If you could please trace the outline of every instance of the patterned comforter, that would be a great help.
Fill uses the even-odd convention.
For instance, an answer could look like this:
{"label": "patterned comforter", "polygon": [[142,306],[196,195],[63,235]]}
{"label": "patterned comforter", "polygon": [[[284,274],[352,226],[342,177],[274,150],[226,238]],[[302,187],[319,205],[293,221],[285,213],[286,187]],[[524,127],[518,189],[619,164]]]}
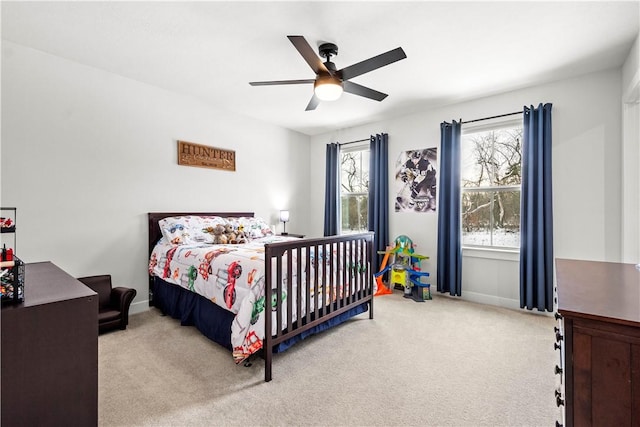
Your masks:
{"label": "patterned comforter", "polygon": [[[264,319],[265,307],[271,307],[271,303],[265,303],[265,273],[264,262],[265,244],[296,239],[292,237],[280,236],[270,236],[253,240],[249,243],[238,245],[191,244],[174,245],[162,240],[154,247],[149,264],[149,273],[203,296],[236,315],[232,324],[231,339],[234,359],[238,364],[261,348],[264,335]],[[288,298],[292,298],[295,307],[296,292],[287,296],[283,282],[283,302]],[[313,307],[314,294],[319,293],[302,291],[303,298],[311,294],[311,307]],[[274,317],[272,334],[276,333],[277,324]],[[283,330],[286,325],[286,316],[283,316]],[[283,281],[287,281],[286,274],[283,270]],[[341,293],[341,288],[331,294]],[[297,260],[293,259],[294,266]],[[291,279],[296,283],[295,277]]]}

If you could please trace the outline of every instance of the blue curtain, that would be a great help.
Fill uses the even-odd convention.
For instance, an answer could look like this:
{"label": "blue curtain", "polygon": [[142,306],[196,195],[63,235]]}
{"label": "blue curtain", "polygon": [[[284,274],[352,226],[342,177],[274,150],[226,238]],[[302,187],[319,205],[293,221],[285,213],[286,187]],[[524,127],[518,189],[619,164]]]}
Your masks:
{"label": "blue curtain", "polygon": [[553,234],[551,162],[552,140],[551,112],[552,104],[548,103],[544,105],[540,104],[537,109],[532,106],[524,109],[521,210],[520,286],[520,307],[530,309],[536,308],[541,311],[553,311]]}
{"label": "blue curtain", "polygon": [[440,181],[438,191],[438,234],[437,257],[437,291],[442,293],[448,292],[453,296],[461,296],[462,259],[461,242],[461,205],[460,170],[460,145],[461,123],[453,120],[451,124],[446,122],[441,123],[440,166]]}
{"label": "blue curtain", "polygon": [[339,231],[339,214],[340,200],[339,177],[339,167],[340,149],[338,143],[329,143],[326,148],[326,168],[325,191],[324,229],[324,236],[330,236],[337,235]]}
{"label": "blue curtain", "polygon": [[374,255],[373,259],[374,263],[373,268],[376,269],[381,263],[383,255],[376,252],[380,251],[384,252],[389,241],[389,216],[388,209],[389,203],[388,188],[389,184],[388,179],[388,134],[384,133],[382,134],[372,135],[370,139],[370,159],[369,182],[368,215],[368,230],[375,232],[374,241]]}

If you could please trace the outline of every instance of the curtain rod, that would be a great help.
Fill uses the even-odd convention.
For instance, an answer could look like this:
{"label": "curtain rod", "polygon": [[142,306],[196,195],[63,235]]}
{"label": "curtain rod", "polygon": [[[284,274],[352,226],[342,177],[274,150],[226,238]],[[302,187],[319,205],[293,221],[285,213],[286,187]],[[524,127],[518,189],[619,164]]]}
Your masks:
{"label": "curtain rod", "polygon": [[370,141],[370,138],[366,138],[366,139],[357,140],[344,143],[338,143],[339,146],[347,145],[361,142]]}
{"label": "curtain rod", "polygon": [[507,113],[505,114],[488,117],[477,119],[466,121],[461,121],[461,124],[465,124],[470,123],[498,118],[514,115],[523,113],[523,111],[516,111],[518,112]]}

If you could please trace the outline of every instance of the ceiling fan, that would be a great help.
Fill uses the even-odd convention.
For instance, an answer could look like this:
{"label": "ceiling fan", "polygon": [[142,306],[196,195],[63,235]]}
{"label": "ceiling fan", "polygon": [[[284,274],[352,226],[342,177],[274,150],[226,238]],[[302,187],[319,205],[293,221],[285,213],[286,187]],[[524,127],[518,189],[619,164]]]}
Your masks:
{"label": "ceiling fan", "polygon": [[296,84],[314,84],[314,93],[306,108],[306,111],[314,110],[321,101],[329,101],[338,99],[343,91],[375,100],[381,101],[388,96],[387,94],[374,90],[350,81],[350,79],[406,58],[406,54],[400,47],[344,68],[337,70],[330,57],[338,55],[338,46],[332,43],[324,43],[319,46],[319,54],[326,59],[324,63],[316,54],[303,36],[287,36],[291,42],[316,74],[316,79],[249,82],[253,86],[283,85]]}

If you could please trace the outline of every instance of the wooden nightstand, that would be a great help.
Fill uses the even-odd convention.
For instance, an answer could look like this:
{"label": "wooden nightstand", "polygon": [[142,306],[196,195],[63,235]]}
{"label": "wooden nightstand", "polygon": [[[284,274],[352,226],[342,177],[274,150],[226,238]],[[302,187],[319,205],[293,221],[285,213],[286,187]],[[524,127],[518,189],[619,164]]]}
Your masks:
{"label": "wooden nightstand", "polygon": [[286,236],[298,238],[303,238],[306,236],[302,234],[288,233],[281,233],[277,235],[284,236]]}

